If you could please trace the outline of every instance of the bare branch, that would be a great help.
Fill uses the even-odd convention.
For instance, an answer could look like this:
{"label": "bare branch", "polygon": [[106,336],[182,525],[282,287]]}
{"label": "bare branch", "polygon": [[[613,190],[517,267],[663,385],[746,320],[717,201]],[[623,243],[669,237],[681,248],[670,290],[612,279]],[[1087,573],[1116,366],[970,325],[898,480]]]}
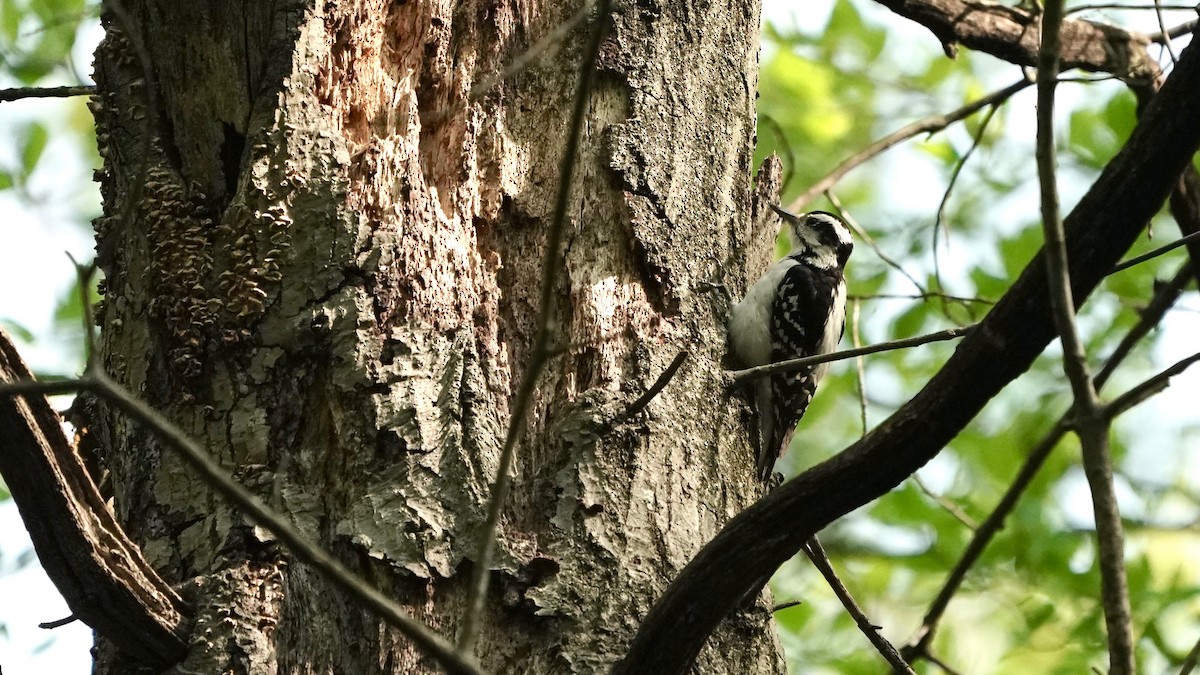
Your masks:
{"label": "bare branch", "polygon": [[865,229],[860,226],[857,222],[842,205],[834,193],[830,190],[824,194],[856,236],[862,241],[889,267],[895,270],[913,284],[919,293],[926,294],[926,288],[910,274],[896,261],[884,252]]}
{"label": "bare branch", "polygon": [[690,353],[685,350],[680,352],[647,390],[629,406],[627,410],[611,424],[615,426],[635,416],[649,404],[658,394],[662,392],[685,362]]}
{"label": "bare branch", "polygon": [[561,261],[559,257],[582,129],[589,102],[600,45],[610,18],[611,0],[599,0],[576,88],[569,135],[561,162],[558,195],[549,230],[543,268],[537,328],[530,356],[511,410],[509,427],[501,454],[484,527],[480,535],[480,546],[475,562],[464,621],[458,639],[458,649],[463,655],[473,652],[478,623],[482,615],[489,579],[497,526],[511,481],[510,471],[517,441],[520,437],[539,377],[549,356],[553,294]]}
{"label": "bare branch", "polygon": [[7,102],[30,98],[63,98],[90,95],[95,92],[95,86],[81,85],[79,86],[42,87],[28,87],[0,89],[0,102]]}
{"label": "bare branch", "polygon": [[1121,361],[1127,356],[1137,342],[1156,326],[1167,309],[1174,304],[1193,276],[1193,267],[1190,262],[1183,265],[1174,276],[1156,295],[1142,312],[1140,321],[1120,342],[1096,376],[1095,381],[1097,387],[1103,387]]}
{"label": "bare branch", "polygon": [[[959,44],[985,52],[1014,64],[1031,67],[1036,65],[1040,34],[1037,15],[1023,9],[997,3],[962,0],[876,0],[879,4],[929,29],[941,43],[947,55],[953,57]],[[1087,71],[1109,73],[1130,81],[1152,81],[1160,75],[1159,67],[1145,52],[1146,37],[1112,25],[1084,20],[1071,20],[1062,22],[1060,60],[1060,72],[1077,67]]]}
{"label": "bare branch", "polygon": [[1111,420],[1166,389],[1169,385],[1170,379],[1184,372],[1187,368],[1200,359],[1200,352],[1179,361],[1138,385],[1120,396],[1105,406],[1102,411],[1103,415]]}
{"label": "bare branch", "polygon": [[958,338],[967,334],[979,324],[957,327],[915,337],[879,343],[865,347],[840,351],[827,354],[776,362],[741,370],[726,371],[733,385],[752,379],[779,372],[788,372],[823,363],[837,361],[880,352],[909,348],[933,342],[944,341]]}
{"label": "bare branch", "polygon": [[913,481],[923,493],[970,530],[974,530],[978,528],[978,524],[956,504],[952,501],[943,496],[936,493],[928,487],[920,477],[919,473],[914,473],[912,476]]}
{"label": "bare branch", "polygon": [[[1025,461],[998,504],[978,528],[928,609],[921,625],[909,643],[902,651],[909,660],[928,655],[928,645],[946,608],[968,573],[996,534],[1002,529],[1004,522],[1052,452],[1069,428],[1067,416],[1063,415],[1027,455]],[[1171,284],[1160,288],[1140,317],[1139,322],[1126,335],[1118,349],[1110,356],[1095,380],[1097,387],[1103,387],[1111,374],[1129,354],[1133,346],[1144,337],[1159,323],[1169,308],[1178,298],[1191,275],[1190,265],[1185,264]]]}
{"label": "bare branch", "polygon": [[1200,241],[1200,230],[1187,235],[1175,241],[1153,250],[1125,261],[1115,266],[1109,274],[1114,274],[1129,268],[1160,256],[1177,248],[1182,247]]}
{"label": "bare branch", "polygon": [[995,301],[988,298],[959,296],[933,291],[916,294],[896,294],[848,295],[848,299],[867,300],[886,300],[893,299],[920,300],[937,299],[952,303],[967,304],[977,303],[990,305],[994,305]]}
{"label": "bare branch", "polygon": [[61,421],[43,394],[74,392],[84,386],[78,380],[36,383],[5,332],[0,330],[0,463],[0,469],[27,528],[42,565],[71,608],[72,613],[133,658],[162,668],[180,660],[186,652],[186,639],[191,618],[181,598],[156,572],[115,520],[77,452],[63,433]]}
{"label": "bare branch", "polygon": [[[859,402],[861,428],[863,437],[869,431],[866,386],[865,362],[861,355],[855,358],[856,380],[856,386]],[[851,318],[851,334],[853,348],[861,348],[860,327],[860,318],[861,302],[853,299],[852,304],[853,308]]]}
{"label": "bare branch", "polygon": [[1108,3],[1078,5],[1072,7],[1066,11],[1067,15],[1090,11],[1111,10],[1122,10],[1127,11],[1144,10],[1148,11],[1153,10],[1160,12],[1163,10],[1194,10],[1196,6],[1192,5],[1173,4],[1167,5],[1161,4],[1156,0],[1155,4],[1143,5]]}
{"label": "bare branch", "polygon": [[1190,674],[1200,661],[1200,640],[1199,638],[1185,659],[1180,670],[1179,675],[1190,675]]}
{"label": "bare branch", "polygon": [[1078,422],[1075,430],[1081,441],[1084,468],[1091,490],[1099,553],[1102,601],[1107,629],[1110,672],[1119,675],[1131,675],[1135,670],[1131,613],[1124,564],[1123,529],[1113,483],[1111,460],[1108,447],[1109,419],[1101,414],[1099,400],[1087,363],[1085,349],[1076,327],[1065,233],[1059,214],[1053,117],[1060,55],[1063,0],[1046,0],[1041,17],[1041,44],[1038,52],[1036,157],[1037,161],[1047,268],[1054,322],[1062,344],[1064,370],[1074,393],[1074,414]]}
{"label": "bare branch", "polygon": [[913,670],[891,643],[879,634],[879,627],[871,623],[838,576],[818,539],[814,536],[806,544],[804,548],[806,554],[825,579],[861,631],[889,664],[897,672],[915,675]]}
{"label": "bare branch", "polygon": [[937,132],[956,122],[966,118],[985,107],[997,105],[1033,83],[1027,79],[1022,79],[1007,87],[992,93],[949,113],[932,116],[913,122],[867,146],[839,164],[834,170],[808,188],[805,192],[788,204],[787,209],[793,212],[801,212],[817,196],[829,190],[850,171],[894,146],[920,134]]}
{"label": "bare branch", "polygon": [[1166,31],[1149,35],[1148,38],[1151,43],[1157,43],[1161,44],[1171,39],[1178,38],[1192,33],[1197,24],[1197,20],[1192,20],[1166,30]]}
{"label": "bare branch", "polygon": [[983,117],[968,149],[956,163],[937,209],[935,219],[932,237],[932,248],[934,264],[934,276],[938,288],[944,288],[941,279],[938,251],[938,236],[943,224],[946,207],[955,185],[965,165],[980,144],[984,134],[999,107],[998,103],[994,104],[988,110]]}
{"label": "bare branch", "polygon": [[1172,44],[1172,38],[1166,25],[1163,12],[1164,8],[1170,8],[1170,6],[1166,7],[1162,5],[1161,0],[1154,0],[1153,6],[1161,35],[1163,39],[1162,43],[1167,51],[1173,64],[1178,60]]}

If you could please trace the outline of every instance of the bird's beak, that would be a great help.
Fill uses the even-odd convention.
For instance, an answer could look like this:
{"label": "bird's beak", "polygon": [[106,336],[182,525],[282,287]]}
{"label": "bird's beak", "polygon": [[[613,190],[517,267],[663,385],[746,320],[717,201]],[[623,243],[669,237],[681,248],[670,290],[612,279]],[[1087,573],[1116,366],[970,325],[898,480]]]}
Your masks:
{"label": "bird's beak", "polygon": [[772,202],[768,202],[770,208],[776,212],[780,217],[789,222],[799,222],[801,217],[786,210]]}

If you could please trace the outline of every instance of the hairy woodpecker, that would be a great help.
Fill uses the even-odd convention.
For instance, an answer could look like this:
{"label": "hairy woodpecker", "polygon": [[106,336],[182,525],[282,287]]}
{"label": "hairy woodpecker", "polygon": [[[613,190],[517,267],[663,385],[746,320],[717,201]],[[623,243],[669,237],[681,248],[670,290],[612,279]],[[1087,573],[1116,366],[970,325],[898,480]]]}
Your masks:
{"label": "hairy woodpecker", "polygon": [[[751,286],[746,295],[732,310],[729,327],[730,343],[734,356],[746,367],[828,353],[835,349],[844,331],[846,295],[844,268],[854,246],[848,228],[838,216],[819,211],[795,215],[771,204],[790,230],[792,249],[786,257],[776,262]],[[767,481],[778,458],[787,448],[797,424],[806,411],[818,384],[827,369],[827,363],[812,367],[775,374],[754,380],[754,401],[760,420],[757,468],[760,480]]]}

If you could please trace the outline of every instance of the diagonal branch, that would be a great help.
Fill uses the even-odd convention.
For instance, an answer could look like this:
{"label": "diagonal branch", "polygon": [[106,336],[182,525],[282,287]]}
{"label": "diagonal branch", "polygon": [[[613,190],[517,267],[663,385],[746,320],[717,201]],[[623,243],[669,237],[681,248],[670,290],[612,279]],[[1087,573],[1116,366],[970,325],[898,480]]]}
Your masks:
{"label": "diagonal branch", "polygon": [[824,363],[842,360],[880,352],[909,348],[929,343],[954,339],[966,335],[979,324],[974,324],[966,326],[955,327],[923,335],[824,354],[770,363],[741,370],[729,371],[730,384],[735,385],[753,379],[781,372],[788,372]]}
{"label": "diagonal branch", "polygon": [[879,633],[880,628],[871,623],[839,577],[818,538],[814,535],[804,547],[805,552],[813,564],[823,576],[858,627],[880,654],[893,668],[894,672],[915,675],[914,671],[890,642]]}
{"label": "diagonal branch", "polygon": [[[1040,35],[1037,16],[1021,8],[977,0],[875,0],[890,10],[927,28],[940,40],[947,55],[954,57],[958,44],[987,53],[1014,64],[1030,67],[1036,66]],[[1091,72],[1110,73],[1126,80],[1151,81],[1159,76],[1159,68],[1144,49],[1149,40],[1146,36],[1111,25],[1082,20],[1062,21],[1060,60],[1060,71],[1078,68]]]}
{"label": "diagonal branch", "polygon": [[[937,454],[993,396],[1028,368],[1054,337],[1044,255],[1039,253],[976,330],[966,337],[939,373],[891,418],[843,452],[776,489],[736,517],[690,562],[647,615],[624,660],[615,667],[614,673],[684,673],[710,633],[756,583],[797,552],[810,537],[834,519],[884,494]],[[1125,147],[1113,159],[1065,221],[1069,257],[1073,262],[1072,291],[1081,303],[1130,246],[1144,225],[1158,210],[1200,143],[1200,47],[1189,46],[1157,97],[1151,101]]]}
{"label": "diagonal branch", "polygon": [[803,211],[811,201],[837,184],[848,172],[900,143],[923,133],[933,133],[941,130],[956,122],[966,118],[986,107],[999,105],[1018,92],[1031,85],[1032,81],[1024,78],[1014,83],[949,113],[927,117],[909,124],[867,146],[842,162],[835,169],[812,185],[803,193],[788,204],[787,209],[797,213]]}
{"label": "diagonal branch", "polygon": [[[113,517],[80,458],[63,433],[60,420],[35,382],[6,333],[0,330],[0,470],[26,525],[41,563],[77,617],[109,639],[123,651],[147,663],[167,666],[180,660],[186,652],[186,637],[191,619],[178,594],[162,580]],[[53,388],[67,393],[78,390],[76,383],[55,382]]]}

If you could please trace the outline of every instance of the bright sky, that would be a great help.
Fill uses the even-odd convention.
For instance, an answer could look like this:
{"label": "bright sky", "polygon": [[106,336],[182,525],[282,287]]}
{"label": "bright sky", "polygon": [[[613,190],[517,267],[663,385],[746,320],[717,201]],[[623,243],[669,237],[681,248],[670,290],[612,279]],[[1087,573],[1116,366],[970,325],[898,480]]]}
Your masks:
{"label": "bright sky", "polygon": [[[0,192],[0,281],[0,320],[16,323],[36,335],[35,342],[18,344],[35,371],[71,373],[79,367],[78,356],[70,352],[52,315],[61,298],[74,287],[73,269],[65,251],[82,261],[92,258],[93,242],[78,222],[95,214],[99,198],[90,183],[90,169],[79,164],[73,138],[54,140],[54,135],[30,187],[37,207],[30,208],[6,192]],[[37,628],[37,623],[62,618],[70,613],[36,563],[14,572],[16,559],[30,555],[30,545],[12,501],[0,504],[0,624],[8,629],[0,634],[0,666],[11,675],[27,673],[90,673],[91,631],[79,622],[50,632]],[[1177,394],[1200,386],[1200,371],[1175,380],[1172,391],[1133,413],[1126,421],[1158,434],[1144,449],[1147,467],[1177,466],[1183,461],[1191,461],[1190,475],[1200,475],[1200,456],[1181,461],[1178,454],[1177,428],[1164,425],[1163,419],[1188,419],[1192,412],[1188,396]],[[0,105],[0,167],[16,164],[15,130],[28,121],[39,120],[53,128],[63,120],[63,102],[30,100]],[[1193,300],[1190,311],[1174,311],[1155,357],[1164,366],[1195,351],[1194,335],[1200,335],[1200,306]],[[766,0],[764,14],[779,25],[822,26],[833,0],[816,0],[803,5],[785,0]],[[1090,522],[1086,486],[1081,476],[1077,486],[1068,488],[1067,500],[1082,507],[1072,517]],[[82,38],[74,56],[79,64],[90,64],[92,50],[101,35],[95,26]],[[904,33],[904,38],[935,44],[924,30],[900,21],[888,21],[889,29]],[[1011,115],[1028,114],[1027,142],[1032,142],[1032,95],[1015,98]],[[911,208],[928,210],[927,195],[920,190],[896,189],[897,200],[920,199]],[[1155,30],[1152,12],[1140,12],[1133,21],[1125,16],[1111,18],[1151,31]],[[77,193],[83,185],[89,186],[84,194]]]}

